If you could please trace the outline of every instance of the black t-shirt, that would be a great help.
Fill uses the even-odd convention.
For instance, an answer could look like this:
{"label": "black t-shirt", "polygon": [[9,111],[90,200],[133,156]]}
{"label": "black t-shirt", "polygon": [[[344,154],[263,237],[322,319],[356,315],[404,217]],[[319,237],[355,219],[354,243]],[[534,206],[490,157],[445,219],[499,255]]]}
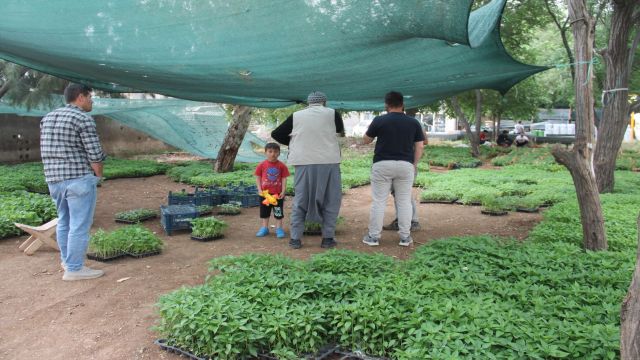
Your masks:
{"label": "black t-shirt", "polygon": [[375,117],[371,123],[366,133],[368,137],[377,138],[374,155],[373,162],[388,160],[399,160],[413,163],[414,159],[414,154],[415,142],[424,141],[424,134],[421,125],[417,120],[402,113],[393,112],[384,115]]}

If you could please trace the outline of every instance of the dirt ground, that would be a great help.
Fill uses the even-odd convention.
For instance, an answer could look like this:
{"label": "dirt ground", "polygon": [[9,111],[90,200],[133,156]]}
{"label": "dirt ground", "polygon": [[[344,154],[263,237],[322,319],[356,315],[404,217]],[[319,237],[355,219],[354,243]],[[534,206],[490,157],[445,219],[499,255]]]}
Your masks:
{"label": "dirt ground", "polygon": [[[43,247],[31,257],[23,254],[16,248],[26,237],[0,240],[0,270],[2,277],[0,284],[0,359],[179,359],[177,355],[165,353],[152,343],[158,337],[151,329],[156,320],[154,305],[159,296],[180,287],[201,284],[207,273],[207,260],[222,255],[237,255],[249,252],[280,253],[296,258],[305,258],[323,251],[320,247],[320,237],[306,237],[300,250],[289,249],[287,240],[276,239],[274,235],[259,240],[255,236],[258,226],[258,208],[249,208],[239,216],[225,217],[230,226],[225,238],[214,242],[204,243],[190,240],[188,232],[178,232],[172,236],[165,235],[158,219],[144,223],[167,243],[162,255],[139,259],[125,258],[107,263],[88,261],[86,265],[105,270],[106,276],[95,280],[63,283],[58,252]],[[523,238],[541,218],[540,214],[511,213],[503,217],[492,217],[480,214],[480,208],[456,205],[419,204],[422,229],[412,234],[416,244],[408,248],[398,246],[396,232],[385,232],[378,248],[370,248],[361,242],[367,226],[370,201],[369,186],[349,190],[343,198],[341,213],[345,220],[336,237],[340,248],[366,252],[380,252],[404,260],[419,246],[435,239],[459,235],[490,234]],[[108,180],[100,189],[93,231],[99,228],[113,229],[122,226],[113,222],[115,212],[141,207],[157,208],[166,202],[168,190],[179,190],[188,186],[174,183],[163,175],[146,178]],[[393,206],[389,200],[385,217],[385,224],[392,220]],[[290,198],[285,202],[288,215],[291,202]]]}

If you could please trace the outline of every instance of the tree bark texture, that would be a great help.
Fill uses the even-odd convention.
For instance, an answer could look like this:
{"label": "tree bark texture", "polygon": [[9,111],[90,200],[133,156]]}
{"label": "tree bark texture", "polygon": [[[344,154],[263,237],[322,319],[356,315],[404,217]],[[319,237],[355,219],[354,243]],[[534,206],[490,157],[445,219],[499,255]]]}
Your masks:
{"label": "tree bark texture", "polygon": [[621,328],[620,351],[622,360],[633,360],[640,359],[640,215],[637,220],[638,234],[638,244],[636,264],[631,283],[627,294],[622,304],[621,311]]}
{"label": "tree bark texture", "polygon": [[479,156],[479,133],[474,134],[471,130],[470,124],[468,120],[464,114],[461,108],[458,100],[456,96],[453,96],[451,99],[452,106],[458,120],[461,121],[465,129],[466,136],[470,143],[472,156],[477,157]]}
{"label": "tree bark texture", "polygon": [[557,162],[567,167],[573,178],[580,210],[583,233],[583,247],[588,250],[606,250],[608,246],[604,226],[604,220],[593,165],[594,121],[594,103],[592,89],[592,73],[589,63],[593,56],[594,22],[587,9],[586,0],[569,0],[569,16],[572,26],[574,38],[574,47],[577,61],[576,76],[574,83],[576,94],[576,140],[572,150],[565,150],[558,146],[552,148],[552,154]]}
{"label": "tree bark texture", "polygon": [[613,192],[615,180],[614,176],[616,159],[621,146],[626,129],[629,122],[629,113],[628,89],[633,58],[630,54],[629,40],[632,34],[634,9],[637,5],[638,1],[622,0],[612,0],[613,10],[608,46],[602,53],[606,69],[606,74],[604,82],[603,115],[598,128],[597,142],[594,154],[594,161],[597,183],[600,193]]}
{"label": "tree bark texture", "polygon": [[221,173],[233,171],[234,162],[245,135],[251,119],[251,108],[246,106],[238,105],[234,105],[233,112],[233,118],[232,122],[229,126],[226,134],[218,153],[214,168],[215,172]]}

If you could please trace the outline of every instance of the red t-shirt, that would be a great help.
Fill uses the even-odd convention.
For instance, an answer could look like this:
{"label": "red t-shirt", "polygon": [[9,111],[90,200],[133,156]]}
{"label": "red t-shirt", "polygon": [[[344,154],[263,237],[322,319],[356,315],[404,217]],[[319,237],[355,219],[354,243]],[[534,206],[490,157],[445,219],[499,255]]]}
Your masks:
{"label": "red t-shirt", "polygon": [[255,175],[261,177],[261,190],[268,190],[271,195],[279,195],[282,191],[282,178],[288,177],[290,174],[286,165],[280,161],[272,162],[265,160],[258,165],[255,171]]}

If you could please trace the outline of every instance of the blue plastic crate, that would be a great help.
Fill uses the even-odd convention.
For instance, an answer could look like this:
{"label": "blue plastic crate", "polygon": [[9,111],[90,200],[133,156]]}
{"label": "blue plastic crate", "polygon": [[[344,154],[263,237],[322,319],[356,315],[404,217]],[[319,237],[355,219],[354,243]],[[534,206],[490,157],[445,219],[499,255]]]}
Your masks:
{"label": "blue plastic crate", "polygon": [[209,191],[202,191],[198,188],[196,188],[194,193],[174,193],[170,191],[168,197],[168,204],[171,205],[189,205],[189,204],[197,206],[204,205],[214,206],[219,204],[215,204],[213,200],[213,194]]}
{"label": "blue plastic crate", "polygon": [[188,205],[161,205],[161,223],[167,235],[172,235],[172,231],[179,230],[191,229],[191,220],[198,217],[198,213],[196,207],[190,204]]}
{"label": "blue plastic crate", "polygon": [[230,202],[234,201],[240,204],[241,207],[245,208],[259,206],[262,198],[254,192],[253,194],[246,194],[248,193],[240,194],[236,194],[231,196],[229,200]]}

